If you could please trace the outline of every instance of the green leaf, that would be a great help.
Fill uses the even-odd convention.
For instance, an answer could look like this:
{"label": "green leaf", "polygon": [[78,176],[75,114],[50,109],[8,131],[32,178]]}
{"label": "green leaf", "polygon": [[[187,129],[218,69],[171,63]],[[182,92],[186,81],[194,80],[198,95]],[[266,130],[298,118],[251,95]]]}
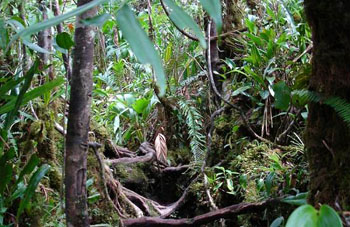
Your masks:
{"label": "green leaf", "polygon": [[0,47],[1,49],[5,49],[9,41],[9,38],[7,30],[5,26],[4,20],[2,19],[0,19]]}
{"label": "green leaf", "polygon": [[270,227],[280,227],[282,224],[284,220],[284,216],[283,218],[282,216],[277,218],[271,223]]}
{"label": "green leaf", "polygon": [[342,222],[337,212],[331,207],[327,205],[322,205],[320,208],[319,214],[318,227],[331,227],[329,226],[336,227],[343,227]]}
{"label": "green leaf", "polygon": [[136,100],[134,104],[132,106],[135,111],[139,114],[142,114],[144,111],[148,106],[150,102],[150,100],[143,98],[141,99]]}
{"label": "green leaf", "polygon": [[[45,84],[34,89],[30,91],[25,94],[21,103],[21,105],[23,105],[47,92],[60,85],[65,81],[64,77],[58,77],[58,78],[49,82],[45,83]],[[15,101],[17,100],[11,100],[11,101],[0,107],[0,114],[3,114],[12,110],[15,106]]]}
{"label": "green leaf", "polygon": [[86,11],[95,7],[107,1],[108,0],[95,0],[80,6],[73,10],[69,12],[41,22],[35,24],[30,26],[27,28],[22,29],[15,35],[13,37],[9,43],[7,47],[7,51],[14,41],[21,37],[27,37],[31,35],[32,34],[36,33],[45,29],[56,25],[71,17],[79,15]]}
{"label": "green leaf", "polygon": [[294,211],[293,212],[288,219],[286,226],[287,227],[317,227],[317,219],[318,221],[317,211],[313,206],[309,205],[304,205],[302,206],[301,206]]}
{"label": "green leaf", "polygon": [[17,213],[17,220],[22,213],[24,209],[28,204],[31,198],[34,194],[37,187],[40,181],[44,176],[50,168],[50,166],[46,164],[44,164],[33,174],[31,178],[25,191],[23,199],[20,202],[20,204]]}
{"label": "green leaf", "polygon": [[278,109],[283,110],[287,110],[289,106],[291,99],[291,91],[284,81],[280,81],[272,87],[275,93],[275,107]]}
{"label": "green leaf", "polygon": [[213,19],[217,27],[217,31],[221,31],[222,25],[222,12],[220,0],[200,0],[200,4],[201,3],[203,7]]}
{"label": "green leaf", "polygon": [[[5,120],[4,127],[5,130],[9,129],[9,128],[14,120],[14,118],[16,115],[23,101],[24,96],[27,91],[29,88],[34,75],[37,73],[39,65],[39,60],[36,60],[33,65],[29,70],[24,77],[25,77],[25,81],[24,84],[21,89],[20,93],[17,98],[18,99],[8,102],[10,103],[14,103],[13,107],[11,112],[8,113]],[[2,108],[5,106],[6,106],[5,104]]]}
{"label": "green leaf", "polygon": [[39,158],[34,154],[33,154],[28,162],[20,173],[19,177],[18,177],[16,185],[17,184],[22,180],[24,176],[30,174],[35,168],[39,163]]}
{"label": "green leaf", "polygon": [[187,28],[189,28],[196,36],[199,40],[202,47],[206,49],[207,47],[206,41],[204,36],[201,30],[195,21],[185,12],[171,0],[164,0],[165,4],[171,9],[170,15],[170,19],[181,29],[183,30]]}
{"label": "green leaf", "polygon": [[98,27],[102,27],[104,24],[111,16],[110,14],[104,13],[106,14],[98,15],[96,16],[88,19],[82,20],[81,19],[82,24],[87,25],[93,25]]}
{"label": "green leaf", "polygon": [[63,33],[59,33],[56,37],[56,42],[58,46],[64,49],[68,50],[75,44],[70,35],[66,32],[61,32]]}
{"label": "green leaf", "polygon": [[306,192],[304,193],[300,193],[294,196],[289,196],[283,199],[282,198],[282,202],[283,202],[293,205],[303,205],[307,204],[307,199],[308,193]]}
{"label": "green leaf", "polygon": [[23,44],[24,44],[29,48],[40,53],[49,54],[50,54],[52,53],[47,50],[34,43],[30,42],[29,39],[25,38],[23,38]]}
{"label": "green leaf", "polygon": [[0,176],[0,196],[3,193],[6,187],[6,186],[11,180],[13,170],[10,164],[5,164],[5,165],[1,167]]}
{"label": "green leaf", "polygon": [[164,70],[162,64],[161,60],[152,43],[145,32],[141,27],[128,5],[125,4],[118,12],[117,17],[117,21],[125,37],[129,43],[134,53],[137,57],[141,63],[147,64],[148,63],[152,65],[155,71],[157,85],[159,86],[160,92],[160,96],[164,96],[166,89],[166,78]]}
{"label": "green leaf", "polygon": [[0,90],[0,95],[1,99],[4,95],[6,95],[7,92],[13,89],[21,82],[26,78],[24,77],[22,77],[16,80],[11,78],[11,79],[6,82],[6,83],[1,85]]}

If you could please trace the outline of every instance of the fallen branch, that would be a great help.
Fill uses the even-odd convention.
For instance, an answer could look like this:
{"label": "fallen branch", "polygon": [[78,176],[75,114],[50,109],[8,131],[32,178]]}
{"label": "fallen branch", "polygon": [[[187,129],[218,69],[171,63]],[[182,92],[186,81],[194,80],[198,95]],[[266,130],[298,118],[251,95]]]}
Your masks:
{"label": "fallen branch", "polygon": [[186,171],[187,169],[191,167],[191,165],[184,165],[180,166],[172,167],[167,167],[161,170],[162,173],[176,173]]}
{"label": "fallen branch", "polygon": [[261,202],[255,203],[242,203],[230,206],[210,212],[197,216],[193,218],[171,219],[164,219],[157,217],[145,217],[132,219],[128,219],[122,220],[122,226],[127,227],[135,227],[140,226],[144,227],[149,226],[155,227],[178,226],[197,226],[209,223],[216,220],[223,218],[227,219],[231,219],[236,216],[241,214],[258,212],[262,211],[269,206],[272,206],[280,203],[280,199],[272,199]]}

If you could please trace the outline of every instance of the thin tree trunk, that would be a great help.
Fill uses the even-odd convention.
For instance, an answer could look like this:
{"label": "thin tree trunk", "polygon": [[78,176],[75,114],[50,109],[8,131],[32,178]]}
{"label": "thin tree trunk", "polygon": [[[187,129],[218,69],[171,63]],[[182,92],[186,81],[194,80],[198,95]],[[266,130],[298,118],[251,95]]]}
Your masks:
{"label": "thin tree trunk", "polygon": [[[48,28],[43,30],[38,33],[38,45],[49,52],[52,51],[52,41],[51,28]],[[43,21],[48,19],[48,14],[46,5],[45,1],[40,0],[38,1],[39,7],[39,9],[42,13],[42,19]],[[39,84],[44,84],[45,80],[44,76],[48,75],[51,81],[54,77],[53,72],[53,67],[51,66],[46,70],[44,71],[44,75],[40,77],[39,80]],[[50,58],[49,54],[45,53],[41,53],[39,54],[41,62],[41,63],[39,67],[42,71],[44,67],[44,66],[48,64]]]}
{"label": "thin tree trunk", "polygon": [[[67,78],[69,82],[71,78],[71,69],[69,61],[69,52],[68,54],[62,53],[62,56],[64,65],[66,72],[66,78]],[[54,4],[53,8],[54,14],[55,16],[59,16],[61,14],[60,9],[59,2],[58,0],[54,0]],[[61,23],[60,23],[56,26],[57,32],[59,34],[63,32],[63,27]]]}
{"label": "thin tree trunk", "polygon": [[[67,227],[89,226],[89,221],[87,208],[86,179],[89,123],[90,119],[90,109],[92,93],[92,77],[94,49],[94,38],[95,34],[94,29],[90,26],[84,26],[78,22],[79,20],[93,17],[96,13],[96,8],[84,13],[77,18],[75,36],[75,41],[76,45],[74,50],[73,59],[73,66],[68,123],[66,145],[65,175],[66,209]],[[79,0],[77,5],[80,6],[87,3],[91,0]]]}
{"label": "thin tree trunk", "polygon": [[[310,103],[308,121],[306,132],[307,157],[309,162],[310,174],[310,182],[309,187],[311,194],[309,199],[312,204],[317,205],[325,203],[339,209],[350,209],[350,129],[334,110],[334,109],[320,103]],[[336,96],[350,102],[350,69],[349,65],[350,59],[350,2],[346,0],[331,1],[327,0],[305,0],[305,10],[310,25],[312,29],[313,50],[312,73],[310,80],[310,90],[320,93],[326,97]]]}

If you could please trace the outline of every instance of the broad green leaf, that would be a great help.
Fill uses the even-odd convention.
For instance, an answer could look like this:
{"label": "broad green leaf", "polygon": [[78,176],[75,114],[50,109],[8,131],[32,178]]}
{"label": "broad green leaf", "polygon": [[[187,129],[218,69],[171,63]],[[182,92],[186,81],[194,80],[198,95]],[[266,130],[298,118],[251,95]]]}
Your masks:
{"label": "broad green leaf", "polygon": [[294,205],[303,205],[307,204],[307,198],[308,194],[307,192],[305,193],[300,193],[294,196],[289,196],[283,199],[282,198],[282,202],[283,202]]}
{"label": "broad green leaf", "polygon": [[[25,94],[21,103],[21,105],[23,105],[47,92],[60,85],[64,82],[64,78],[62,77],[60,77],[56,79],[46,83],[45,84],[30,91]],[[16,100],[13,100],[0,107],[0,114],[3,114],[10,111],[14,108]]]}
{"label": "broad green leaf", "polygon": [[151,101],[144,98],[136,100],[134,104],[132,105],[133,109],[139,114],[142,114],[144,111],[148,106],[150,102]]}
{"label": "broad green leaf", "polygon": [[187,28],[189,28],[196,36],[199,40],[201,45],[203,48],[207,48],[207,46],[205,38],[201,30],[197,24],[193,19],[192,17],[191,17],[178,6],[175,4],[173,0],[164,0],[165,4],[170,8],[170,18],[179,28],[183,30]]}
{"label": "broad green leaf", "polygon": [[317,215],[317,211],[313,206],[309,205],[305,205],[301,206],[294,211],[293,212],[288,219],[286,226],[287,227],[318,227],[317,224],[318,217]]}
{"label": "broad green leaf", "polygon": [[3,193],[6,187],[6,186],[11,180],[13,170],[10,164],[5,164],[5,165],[1,167],[0,176],[0,196]]}
{"label": "broad green leaf", "polygon": [[200,0],[200,4],[201,3],[203,7],[213,19],[217,27],[217,31],[221,31],[222,25],[222,13],[220,0]]}
{"label": "broad green leaf", "polygon": [[17,180],[17,183],[21,181],[25,175],[30,174],[35,168],[39,163],[39,158],[34,154],[33,154],[28,162],[20,173],[20,174]]}
{"label": "broad green leaf", "polygon": [[[4,127],[5,130],[9,129],[9,128],[13,121],[19,109],[19,108],[23,102],[24,96],[27,91],[29,88],[30,87],[33,76],[37,73],[39,65],[39,60],[36,60],[33,65],[29,70],[24,77],[25,77],[25,81],[24,84],[21,89],[20,93],[17,98],[16,100],[11,101],[8,103],[6,104],[13,103],[14,103],[12,110],[7,115],[5,120]],[[6,106],[5,104],[2,108]]]}
{"label": "broad green leaf", "polygon": [[98,27],[102,27],[104,24],[111,16],[111,15],[106,13],[104,14],[95,16],[95,17],[80,21],[85,25],[94,25]]}
{"label": "broad green leaf", "polygon": [[331,207],[327,205],[322,205],[320,209],[319,214],[318,227],[331,227],[329,226],[336,227],[343,227],[342,222],[337,212]]}
{"label": "broad green leaf", "polygon": [[37,187],[40,181],[44,176],[50,168],[50,166],[46,164],[45,164],[41,166],[32,176],[25,191],[23,199],[20,202],[20,204],[17,213],[17,220],[22,213],[24,209],[28,204],[31,198],[34,194]]}
{"label": "broad green leaf", "polygon": [[74,47],[74,42],[71,37],[67,32],[61,32],[63,33],[59,33],[56,37],[56,42],[58,46],[64,49],[69,50],[73,45]]}
{"label": "broad green leaf", "polygon": [[56,25],[71,17],[73,17],[81,14],[86,11],[95,7],[107,1],[108,0],[94,0],[90,2],[78,7],[75,9],[69,12],[41,22],[35,24],[28,27],[29,28],[22,29],[15,35],[13,37],[9,43],[7,47],[8,50],[10,45],[11,46],[14,41],[21,37],[26,37],[32,34],[36,33],[45,29]]}
{"label": "broad green leaf", "polygon": [[148,63],[152,65],[155,71],[157,85],[159,86],[161,96],[165,95],[166,87],[166,78],[164,70],[162,64],[161,60],[152,43],[149,39],[147,35],[138,22],[129,6],[125,4],[118,12],[117,17],[117,21],[123,33],[123,35],[129,43],[134,53],[137,57],[141,63],[147,64]]}
{"label": "broad green leaf", "polygon": [[289,106],[291,99],[291,91],[284,81],[281,81],[273,85],[273,90],[275,94],[274,96],[275,98],[275,107],[278,109],[283,110],[287,110]]}

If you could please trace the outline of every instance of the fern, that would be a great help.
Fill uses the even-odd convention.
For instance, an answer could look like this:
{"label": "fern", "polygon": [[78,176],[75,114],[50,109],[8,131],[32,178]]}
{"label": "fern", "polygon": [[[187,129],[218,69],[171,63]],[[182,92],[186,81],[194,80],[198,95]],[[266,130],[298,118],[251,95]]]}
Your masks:
{"label": "fern", "polygon": [[338,97],[330,97],[324,101],[324,105],[325,104],[332,107],[343,120],[347,123],[348,127],[350,127],[350,103],[343,99]]}
{"label": "fern", "polygon": [[347,123],[348,127],[350,127],[350,103],[343,99],[339,97],[334,96],[327,98],[322,97],[322,95],[316,92],[311,91],[307,90],[295,90],[297,91],[293,91],[293,96],[298,96],[298,100],[303,103],[312,102],[317,102],[322,103],[329,106],[333,108],[338,115]]}
{"label": "fern", "polygon": [[195,162],[202,161],[204,160],[205,154],[205,137],[201,132],[203,128],[203,126],[202,117],[197,109],[188,101],[183,100],[179,100],[178,102],[180,109],[181,112],[184,116],[186,120],[186,124],[189,129],[188,135],[189,134],[191,152],[192,152],[194,156]]}

